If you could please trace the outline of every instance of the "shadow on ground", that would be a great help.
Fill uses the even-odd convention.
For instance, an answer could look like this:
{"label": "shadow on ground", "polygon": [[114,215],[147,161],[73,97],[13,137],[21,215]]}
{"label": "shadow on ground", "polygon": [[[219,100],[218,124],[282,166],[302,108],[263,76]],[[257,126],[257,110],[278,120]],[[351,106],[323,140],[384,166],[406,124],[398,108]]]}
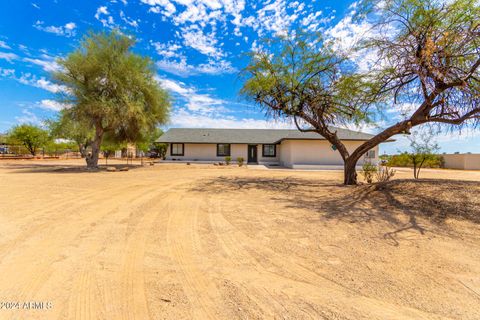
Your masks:
{"label": "shadow on ground", "polygon": [[25,163],[19,163],[13,164],[9,163],[0,167],[12,169],[16,170],[9,173],[75,173],[98,172],[106,172],[108,167],[115,168],[118,173],[121,169],[125,169],[132,170],[144,167],[138,164],[133,164],[127,165],[125,164],[99,165],[98,169],[89,169],[84,165],[53,164]]}
{"label": "shadow on ground", "polygon": [[[447,218],[465,219],[475,223],[480,223],[480,182],[436,179],[414,180],[404,179],[370,185],[348,186],[340,185],[334,181],[291,178],[282,179],[271,178],[220,177],[194,187],[192,191],[211,193],[224,193],[241,192],[247,190],[257,190],[261,192],[268,192],[271,199],[283,204],[288,208],[305,209],[314,212],[324,219],[335,219],[353,223],[366,223],[374,221],[383,221],[394,227],[394,231],[383,234],[385,238],[391,240],[395,243],[395,235],[403,231],[412,230],[424,235],[426,227],[418,224],[417,217],[427,218],[435,225],[441,227]],[[405,224],[405,214],[408,220]]]}

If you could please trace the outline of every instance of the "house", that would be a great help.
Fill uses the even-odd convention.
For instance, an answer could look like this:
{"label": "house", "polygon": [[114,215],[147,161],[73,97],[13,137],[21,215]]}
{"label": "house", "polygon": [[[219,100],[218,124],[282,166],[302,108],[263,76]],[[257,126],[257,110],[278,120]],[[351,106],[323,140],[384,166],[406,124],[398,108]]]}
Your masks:
{"label": "house", "polygon": [[454,154],[445,154],[441,155],[444,160],[444,167],[450,169],[473,170],[480,170],[480,154],[466,153],[460,154],[459,152]]}
{"label": "house", "polygon": [[[333,145],[317,133],[311,132],[306,133],[295,130],[263,129],[210,129],[172,128],[160,137],[156,142],[169,144],[165,160],[212,162],[224,161],[227,156],[231,157],[232,161],[236,161],[237,157],[242,157],[248,164],[255,164],[278,165],[291,168],[318,168],[324,166],[343,166],[343,161],[339,153]],[[337,128],[337,134],[351,152],[365,141],[370,139],[374,135],[343,129]],[[362,165],[364,161],[378,162],[378,146],[365,154],[358,164]]]}

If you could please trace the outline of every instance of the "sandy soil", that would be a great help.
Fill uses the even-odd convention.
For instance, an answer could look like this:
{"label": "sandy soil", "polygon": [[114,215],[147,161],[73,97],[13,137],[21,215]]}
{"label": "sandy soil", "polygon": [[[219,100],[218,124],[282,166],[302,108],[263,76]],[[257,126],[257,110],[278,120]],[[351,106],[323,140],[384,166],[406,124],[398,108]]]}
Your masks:
{"label": "sandy soil", "polygon": [[[429,200],[401,190],[402,180],[388,188],[346,187],[340,185],[341,172],[299,172],[288,170],[261,170],[203,165],[170,164],[139,168],[125,172],[86,172],[76,169],[77,161],[1,161],[0,167],[0,319],[338,319],[480,319],[480,228],[477,213],[480,190],[480,172],[426,170],[422,177],[463,180],[471,182],[426,180],[424,185],[416,185],[418,195],[423,195],[422,189],[447,185],[446,190],[435,189],[438,194],[452,190],[450,196],[465,206],[437,204],[435,217],[427,213]],[[402,168],[395,178],[410,178],[411,172]],[[25,302],[37,302],[38,310],[27,309]]]}

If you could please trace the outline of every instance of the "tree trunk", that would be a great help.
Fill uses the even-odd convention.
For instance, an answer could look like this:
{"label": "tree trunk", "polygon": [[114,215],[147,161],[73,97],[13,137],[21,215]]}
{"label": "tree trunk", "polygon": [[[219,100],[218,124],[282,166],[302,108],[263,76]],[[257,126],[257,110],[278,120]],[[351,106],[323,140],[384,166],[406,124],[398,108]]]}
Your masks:
{"label": "tree trunk", "polygon": [[98,167],[98,162],[101,144],[103,139],[103,128],[99,125],[97,125],[95,135],[91,145],[92,152],[86,156],[86,158],[87,168],[92,169],[97,169]]}
{"label": "tree trunk", "polygon": [[357,180],[356,165],[358,161],[359,160],[351,157],[349,157],[345,160],[344,165],[344,185],[355,185],[357,184]]}
{"label": "tree trunk", "polygon": [[79,153],[80,151],[81,158],[86,158],[87,156],[87,150],[86,145],[82,144],[80,144],[78,145],[79,149]]}

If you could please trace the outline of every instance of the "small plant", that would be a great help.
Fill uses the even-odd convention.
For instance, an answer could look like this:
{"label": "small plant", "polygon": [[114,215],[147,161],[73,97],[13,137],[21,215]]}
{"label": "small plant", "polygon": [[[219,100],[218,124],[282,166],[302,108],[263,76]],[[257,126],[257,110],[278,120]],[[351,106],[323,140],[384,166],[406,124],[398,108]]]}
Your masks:
{"label": "small plant", "polygon": [[225,159],[226,166],[227,165],[229,165],[231,161],[232,160],[230,156],[226,156]]}
{"label": "small plant", "polygon": [[242,157],[238,157],[237,160],[238,166],[241,167],[243,166],[244,162],[244,158]]}
{"label": "small plant", "polygon": [[380,166],[376,173],[376,178],[378,182],[386,182],[388,181],[395,175],[396,171],[390,167],[386,166]]}
{"label": "small plant", "polygon": [[364,178],[365,181],[370,184],[374,182],[373,181],[374,176],[377,172],[378,171],[377,166],[369,162],[365,162],[362,167],[362,169],[361,173]]}

